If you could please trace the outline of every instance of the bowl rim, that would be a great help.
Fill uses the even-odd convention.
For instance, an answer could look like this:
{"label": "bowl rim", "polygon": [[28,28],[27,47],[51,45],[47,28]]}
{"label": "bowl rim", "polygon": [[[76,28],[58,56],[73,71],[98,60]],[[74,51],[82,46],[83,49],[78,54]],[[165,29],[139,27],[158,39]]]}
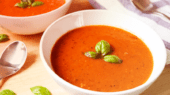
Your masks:
{"label": "bowl rim", "polygon": [[128,15],[120,13],[116,13],[116,14],[125,15],[132,19],[136,20],[141,23],[142,23],[147,26],[155,32],[153,32],[159,39],[160,41],[161,39],[162,47],[163,45],[164,49],[161,51],[163,51],[165,55],[164,62],[162,62],[164,65],[163,64],[161,69],[160,67],[160,71],[154,79],[151,80],[153,81],[149,83],[147,82],[143,83],[143,84],[138,86],[134,88],[121,91],[113,92],[101,92],[89,90],[78,87],[66,81],[61,78],[50,68],[43,55],[42,48],[43,40],[47,32],[50,28],[51,27],[56,23],[61,20],[66,18],[72,15],[85,12],[114,12],[110,10],[97,9],[93,10],[95,9],[90,9],[88,10],[84,10],[78,11],[71,13],[68,14],[63,16],[56,20],[47,27],[42,36],[40,42],[40,57],[46,69],[52,77],[53,77],[58,80],[60,81],[58,82],[62,82],[62,84],[66,85],[70,88],[75,89],[73,90],[78,90],[82,92],[87,93],[101,95],[106,95],[115,94],[113,95],[125,94],[129,93],[134,92],[142,88],[149,87],[160,75],[164,69],[166,63],[167,55],[165,46],[161,38],[153,29],[143,22],[142,21],[135,18],[133,18]]}
{"label": "bowl rim", "polygon": [[61,9],[66,6],[72,2],[72,0],[65,0],[65,3],[61,6],[57,8],[52,10],[45,13],[40,14],[31,16],[9,16],[0,14],[0,17],[11,19],[23,19],[35,17],[43,16],[47,14],[49,14],[53,12]]}

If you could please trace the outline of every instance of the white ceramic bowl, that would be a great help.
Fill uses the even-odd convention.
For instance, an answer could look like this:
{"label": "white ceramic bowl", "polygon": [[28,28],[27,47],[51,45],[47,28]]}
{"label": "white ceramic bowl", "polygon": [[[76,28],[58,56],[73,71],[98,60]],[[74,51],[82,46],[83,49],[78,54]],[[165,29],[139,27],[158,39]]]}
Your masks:
{"label": "white ceramic bowl", "polygon": [[[97,94],[104,95],[137,95],[141,93],[149,87],[159,76],[164,68],[166,61],[166,50],[164,45],[161,39],[152,29],[142,22],[138,20],[123,14],[119,14],[115,12],[107,10],[84,10],[86,11],[81,11],[69,14],[62,17],[51,24],[45,31],[41,39],[40,44],[40,55],[43,63],[45,67],[49,73],[57,83],[67,91],[72,94],[77,95],[99,95]],[[68,31],[79,27],[86,26],[88,25],[106,25],[118,27],[128,31],[136,35],[143,40],[150,50],[153,56],[154,64],[153,70],[151,75],[147,81],[143,84],[139,86],[132,89],[127,90],[118,92],[99,92],[87,90],[77,87],[67,82],[61,78],[56,74],[54,72],[52,69],[50,60],[50,56],[52,48],[57,39],[67,32]]]}
{"label": "white ceramic bowl", "polygon": [[3,27],[8,30],[12,32],[12,33],[26,35],[36,34],[39,33],[44,32],[45,29],[53,22],[60,17],[64,15],[65,15],[65,14],[69,8],[71,4],[72,0],[65,0],[66,2],[65,4],[58,8],[49,12],[43,14],[32,16],[20,17],[16,17],[0,15],[0,26]]}

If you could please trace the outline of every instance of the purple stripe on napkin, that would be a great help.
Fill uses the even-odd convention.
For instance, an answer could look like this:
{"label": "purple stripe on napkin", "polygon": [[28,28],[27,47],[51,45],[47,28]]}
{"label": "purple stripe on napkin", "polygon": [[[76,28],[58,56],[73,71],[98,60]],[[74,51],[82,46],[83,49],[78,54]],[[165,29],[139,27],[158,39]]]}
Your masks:
{"label": "purple stripe on napkin", "polygon": [[[146,13],[141,12],[140,10],[136,8],[130,0],[119,0],[120,3],[127,9],[134,12],[139,15],[145,17],[146,17],[153,20],[154,21],[159,25],[160,25],[166,28],[170,29],[170,23],[164,20],[163,20],[159,17],[157,17],[153,15]],[[162,7],[161,5],[166,5],[164,3],[156,2],[155,2],[155,4],[157,7],[161,6]],[[156,3],[160,3],[158,4],[156,4]]]}
{"label": "purple stripe on napkin", "polygon": [[94,0],[89,0],[89,2],[93,8],[100,9],[106,9],[104,7],[100,5]]}
{"label": "purple stripe on napkin", "polygon": [[170,50],[170,43],[166,41],[163,40],[164,43],[166,48]]}
{"label": "purple stripe on napkin", "polygon": [[[125,8],[131,11],[132,11],[137,14],[141,16],[146,17],[156,22],[157,24],[162,26],[170,30],[170,23],[166,21],[159,17],[149,14],[141,12],[140,10],[135,7],[131,1],[132,0],[118,0]],[[161,0],[161,3],[160,1],[156,2],[154,2],[154,5],[158,7],[157,8],[161,7],[165,5],[170,4],[170,1],[165,0]],[[166,48],[170,50],[170,42],[168,42],[164,40],[163,41],[164,43]]]}
{"label": "purple stripe on napkin", "polygon": [[167,4],[170,5],[170,0],[161,0],[163,1]]}

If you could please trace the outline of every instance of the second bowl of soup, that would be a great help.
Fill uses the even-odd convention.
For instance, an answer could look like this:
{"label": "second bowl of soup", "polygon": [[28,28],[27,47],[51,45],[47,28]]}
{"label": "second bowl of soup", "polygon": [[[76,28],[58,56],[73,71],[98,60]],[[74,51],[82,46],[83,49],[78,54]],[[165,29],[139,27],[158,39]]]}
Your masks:
{"label": "second bowl of soup", "polygon": [[[36,34],[39,33],[44,32],[47,27],[54,21],[60,17],[64,15],[65,15],[71,4],[72,0],[15,0],[2,0],[4,1],[0,1],[0,27],[2,27],[8,30],[13,33],[17,34],[26,35]],[[30,1],[34,2],[31,4],[33,5],[26,5],[27,7],[23,7],[24,5],[22,5],[24,1],[26,4]],[[41,1],[42,5],[38,5]],[[18,6],[15,5],[19,4],[18,5]],[[33,6],[36,5],[38,6]],[[18,7],[19,6],[20,6],[22,7]]]}

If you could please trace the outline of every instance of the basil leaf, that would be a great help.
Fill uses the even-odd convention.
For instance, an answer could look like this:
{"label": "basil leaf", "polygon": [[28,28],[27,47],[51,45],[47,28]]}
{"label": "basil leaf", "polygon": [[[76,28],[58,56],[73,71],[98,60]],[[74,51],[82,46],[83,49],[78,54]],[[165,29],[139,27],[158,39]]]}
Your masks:
{"label": "basil leaf", "polygon": [[0,34],[0,42],[9,40],[9,37],[5,34]]}
{"label": "basil leaf", "polygon": [[97,53],[92,51],[88,51],[90,52],[85,52],[85,54],[84,55],[91,58],[95,58],[93,59],[97,58]]}
{"label": "basil leaf", "polygon": [[101,53],[102,55],[103,56],[107,54],[111,51],[110,49],[110,45],[107,41],[103,40],[102,40],[96,44],[95,49],[97,53]]}
{"label": "basil leaf", "polygon": [[30,0],[21,0],[21,2],[20,3],[16,3],[14,6],[22,8],[26,8],[29,7],[29,9],[31,5],[33,7],[43,5],[44,3],[40,1]]}
{"label": "basil leaf", "polygon": [[4,91],[3,89],[0,93],[0,95],[16,95],[12,90],[6,89]]}
{"label": "basil leaf", "polygon": [[28,4],[31,5],[34,1],[35,0],[28,0]]}
{"label": "basil leaf", "polygon": [[16,3],[15,6],[17,7],[24,8],[28,7],[28,2],[22,2],[20,3]]}
{"label": "basil leaf", "polygon": [[36,1],[32,3],[32,7],[43,5],[44,3],[40,1]]}
{"label": "basil leaf", "polygon": [[122,63],[122,61],[118,56],[114,55],[108,55],[104,56],[104,61],[112,63]]}
{"label": "basil leaf", "polygon": [[35,94],[33,95],[51,95],[50,91],[46,88],[41,86],[36,86],[29,89]]}

